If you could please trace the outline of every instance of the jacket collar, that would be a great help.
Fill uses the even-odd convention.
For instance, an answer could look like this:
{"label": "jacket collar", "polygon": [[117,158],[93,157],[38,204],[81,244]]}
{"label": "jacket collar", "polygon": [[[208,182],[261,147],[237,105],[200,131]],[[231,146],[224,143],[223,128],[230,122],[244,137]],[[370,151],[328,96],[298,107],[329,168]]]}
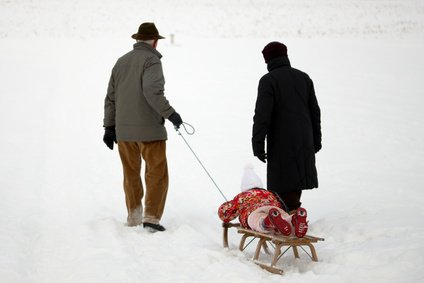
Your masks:
{"label": "jacket collar", "polygon": [[268,62],[267,67],[268,71],[271,71],[278,68],[286,66],[291,66],[290,63],[289,58],[286,56],[281,56],[283,57],[279,57],[275,58]]}
{"label": "jacket collar", "polygon": [[153,53],[158,56],[159,59],[163,57],[162,56],[160,52],[159,52],[154,48],[150,45],[144,42],[139,41],[133,45],[134,49],[141,50],[147,50]]}

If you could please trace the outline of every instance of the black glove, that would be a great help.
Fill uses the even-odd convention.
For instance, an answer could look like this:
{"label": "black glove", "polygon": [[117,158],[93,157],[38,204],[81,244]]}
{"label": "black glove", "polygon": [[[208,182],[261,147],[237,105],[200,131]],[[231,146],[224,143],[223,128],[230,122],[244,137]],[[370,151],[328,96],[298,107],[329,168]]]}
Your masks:
{"label": "black glove", "polygon": [[180,126],[183,122],[180,115],[176,112],[175,112],[169,116],[168,119],[170,121],[171,121],[176,129],[179,129]]}
{"label": "black glove", "polygon": [[314,150],[316,154],[319,150],[320,152],[320,150],[322,146],[321,144],[317,144],[319,145],[314,145]]}
{"label": "black glove", "polygon": [[115,128],[114,126],[109,126],[111,127],[105,127],[105,133],[103,139],[104,143],[112,150],[113,150],[114,143],[117,143]]}
{"label": "black glove", "polygon": [[265,163],[266,163],[267,155],[266,153],[260,153],[255,156],[261,161]]}

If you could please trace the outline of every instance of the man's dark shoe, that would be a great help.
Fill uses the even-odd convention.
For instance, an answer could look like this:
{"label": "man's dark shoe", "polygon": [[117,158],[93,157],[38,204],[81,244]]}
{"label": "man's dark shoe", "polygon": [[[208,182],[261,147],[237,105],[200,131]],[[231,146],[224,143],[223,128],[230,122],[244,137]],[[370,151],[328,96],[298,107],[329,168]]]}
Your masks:
{"label": "man's dark shoe", "polygon": [[143,226],[144,228],[148,228],[152,233],[160,231],[161,232],[165,231],[166,230],[163,226],[159,224],[147,223],[143,223]]}

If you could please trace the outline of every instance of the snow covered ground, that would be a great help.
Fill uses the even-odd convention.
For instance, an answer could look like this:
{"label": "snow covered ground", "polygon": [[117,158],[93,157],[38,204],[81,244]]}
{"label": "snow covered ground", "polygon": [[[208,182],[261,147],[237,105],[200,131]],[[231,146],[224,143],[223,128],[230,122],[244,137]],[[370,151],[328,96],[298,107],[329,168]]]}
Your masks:
{"label": "snow covered ground", "polygon": [[[424,69],[424,2],[411,0],[233,1],[218,0],[144,1],[47,1],[12,1],[0,0],[0,114],[1,124],[0,155],[0,282],[282,282],[422,282],[424,278],[423,172],[424,146],[423,113],[424,93],[421,86]],[[110,151],[102,142],[103,101],[111,69],[117,58],[130,49],[133,42],[129,37],[142,21],[154,21],[165,36],[175,34],[175,44],[163,39],[158,48],[163,55],[167,97],[185,120],[197,127],[194,136],[184,135],[228,198],[238,193],[243,167],[252,163],[260,176],[265,177],[265,166],[251,156],[250,137],[257,82],[266,71],[260,51],[268,41],[279,40],[287,44],[292,65],[307,72],[313,78],[322,112],[323,149],[317,156],[320,189],[304,192],[303,203],[310,215],[310,233],[327,239],[316,246],[320,262],[314,264],[304,253],[299,261],[287,254],[279,263],[285,270],[284,277],[267,273],[249,261],[253,251],[237,252],[238,236],[233,230],[230,234],[230,250],[222,249],[220,222],[215,212],[223,199],[179,136],[169,124],[168,154],[171,180],[166,211],[162,222],[168,232],[151,234],[139,227],[129,228],[125,226],[126,212],[122,187],[122,171],[117,151]]]}

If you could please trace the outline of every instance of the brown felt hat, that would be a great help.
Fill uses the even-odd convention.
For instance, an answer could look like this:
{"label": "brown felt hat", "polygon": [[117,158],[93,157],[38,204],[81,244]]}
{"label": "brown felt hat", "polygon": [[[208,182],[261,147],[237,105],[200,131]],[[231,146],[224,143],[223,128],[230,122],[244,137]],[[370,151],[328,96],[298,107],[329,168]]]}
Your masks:
{"label": "brown felt hat", "polygon": [[132,38],[138,40],[146,40],[159,39],[163,39],[166,37],[161,36],[156,28],[154,23],[146,22],[147,23],[143,23],[140,25],[137,33],[132,35]]}

